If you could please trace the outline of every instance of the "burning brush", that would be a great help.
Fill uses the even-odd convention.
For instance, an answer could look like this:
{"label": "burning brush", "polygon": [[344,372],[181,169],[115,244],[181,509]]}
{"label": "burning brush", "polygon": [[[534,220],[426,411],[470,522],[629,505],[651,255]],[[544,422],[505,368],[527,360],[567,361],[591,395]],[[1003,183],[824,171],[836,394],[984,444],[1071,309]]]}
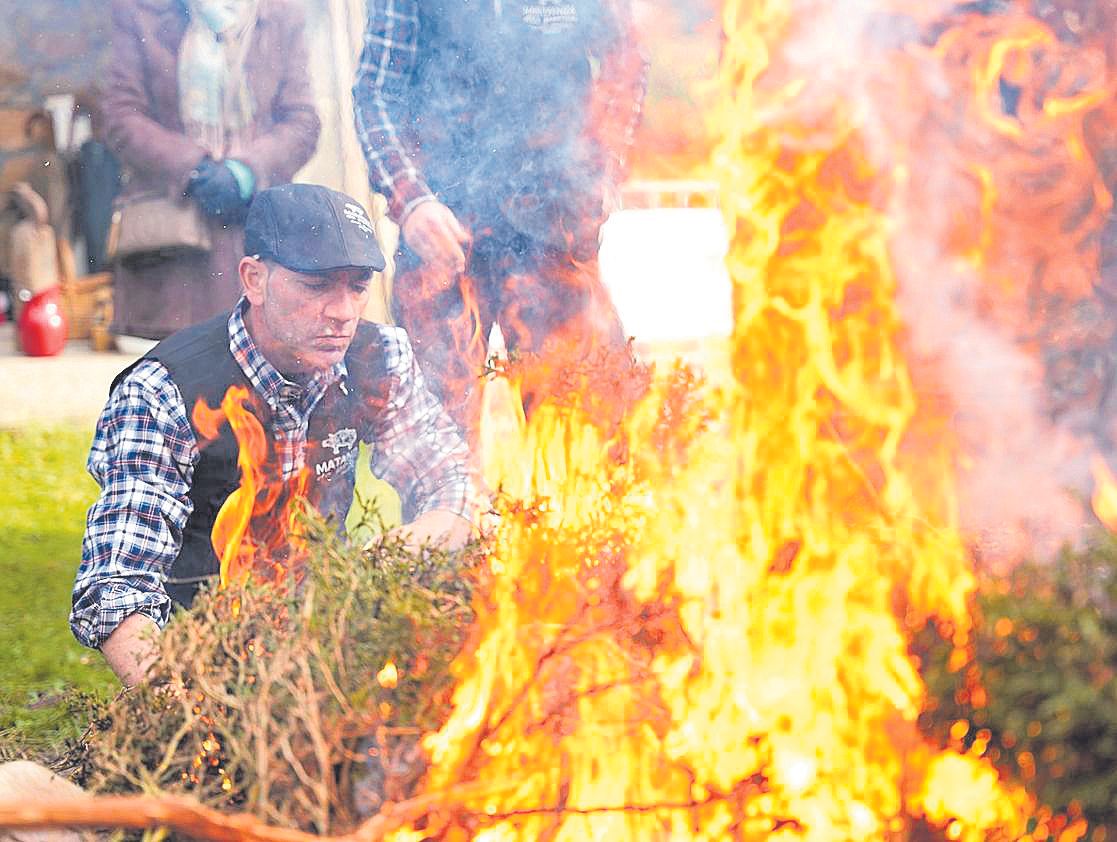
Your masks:
{"label": "burning brush", "polygon": [[[717,390],[681,366],[638,385],[616,411],[585,395],[585,381],[543,372],[491,388],[480,435],[501,518],[478,560],[469,632],[411,618],[401,580],[391,583],[397,625],[352,644],[363,609],[332,616],[290,604],[287,617],[309,610],[308,630],[328,631],[337,668],[318,672],[312,661],[332,654],[310,635],[288,653],[283,680],[292,720],[313,715],[312,697],[386,722],[379,700],[444,657],[447,681],[413,705],[438,714],[414,719],[428,767],[410,802],[422,811],[395,821],[394,840],[769,839],[1026,839],[1031,796],[998,776],[978,739],[966,749],[941,747],[917,728],[927,695],[911,651],[913,634],[931,623],[948,633],[960,669],[967,657],[975,573],[962,528],[959,502],[998,443],[1018,439],[1022,422],[991,443],[973,438],[998,418],[959,400],[975,350],[1012,358],[998,373],[1055,383],[1063,367],[1041,359],[1054,316],[1093,306],[1099,239],[1112,203],[1088,142],[1087,115],[1113,95],[1108,64],[1064,14],[1064,37],[1022,4],[841,0],[727,0],[716,106],[707,116],[718,144],[710,163],[730,233],[735,327],[729,350],[732,381]],[[320,771],[339,758],[349,732],[319,730],[299,745],[261,723],[251,744],[305,793],[283,804],[261,791],[239,790],[266,821],[330,832],[333,777],[303,778],[311,757]],[[1111,431],[1077,428],[1075,407],[1100,395],[1086,387],[1064,406],[1064,422],[1030,410],[1026,418],[1066,438],[1083,463]],[[206,684],[210,668],[202,657],[193,684],[225,716],[247,716],[268,697],[259,684],[240,696]],[[418,606],[451,605],[441,619],[465,620],[462,598],[419,587]],[[200,766],[242,753],[231,730]],[[525,418],[519,384],[548,383]],[[277,665],[254,655],[259,681],[275,681]],[[410,661],[383,646],[410,633]],[[944,323],[972,342],[961,350],[943,337]],[[1059,839],[1082,839],[1086,824],[1075,821]],[[224,654],[232,665],[249,656],[239,644]]]}

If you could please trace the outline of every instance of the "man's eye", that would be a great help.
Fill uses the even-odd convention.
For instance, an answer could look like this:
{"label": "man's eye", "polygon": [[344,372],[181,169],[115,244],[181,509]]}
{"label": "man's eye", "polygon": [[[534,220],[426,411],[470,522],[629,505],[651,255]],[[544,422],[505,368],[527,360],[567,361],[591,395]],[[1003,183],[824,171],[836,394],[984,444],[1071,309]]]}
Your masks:
{"label": "man's eye", "polygon": [[351,285],[352,290],[357,294],[364,294],[369,288],[369,284],[365,283],[355,284]]}

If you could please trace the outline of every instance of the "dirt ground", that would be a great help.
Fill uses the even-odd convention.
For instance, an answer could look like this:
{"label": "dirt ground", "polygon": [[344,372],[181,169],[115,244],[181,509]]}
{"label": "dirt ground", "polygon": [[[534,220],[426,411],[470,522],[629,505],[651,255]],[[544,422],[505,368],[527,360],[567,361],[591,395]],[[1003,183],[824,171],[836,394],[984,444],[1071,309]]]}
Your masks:
{"label": "dirt ground", "polygon": [[115,352],[107,353],[94,352],[86,341],[70,342],[59,356],[36,358],[25,356],[16,349],[14,325],[0,323],[0,428],[14,428],[29,425],[86,425],[91,433],[97,418],[106,401],[112,379],[134,359],[134,355]]}

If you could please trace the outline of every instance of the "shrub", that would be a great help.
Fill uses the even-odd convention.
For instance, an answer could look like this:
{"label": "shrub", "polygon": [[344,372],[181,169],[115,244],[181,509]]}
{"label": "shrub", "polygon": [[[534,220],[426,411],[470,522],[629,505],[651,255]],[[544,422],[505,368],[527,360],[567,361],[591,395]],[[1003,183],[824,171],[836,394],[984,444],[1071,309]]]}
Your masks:
{"label": "shrub", "polygon": [[937,635],[927,635],[921,642],[925,677],[931,697],[923,725],[965,749],[983,751],[1007,774],[1023,781],[1049,810],[1040,812],[1039,823],[1053,813],[1051,831],[1081,814],[1094,826],[1117,829],[1117,541],[1108,535],[1095,538],[1087,549],[1077,551],[1065,550],[1054,562],[1021,564],[1007,577],[985,578],[978,591],[976,625],[966,657],[953,654]]}
{"label": "shrub", "polygon": [[469,600],[476,557],[426,552],[416,557],[397,544],[385,543],[365,552],[347,546],[320,522],[311,524],[305,569],[298,586],[261,584],[201,592],[191,611],[177,613],[158,640],[161,656],[148,681],[119,696],[97,720],[85,758],[91,789],[102,792],[135,792],[190,795],[209,806],[249,812],[270,823],[325,834],[347,830],[384,800],[405,797],[424,769],[417,735],[439,726],[449,708],[449,663],[460,648],[471,619]]}

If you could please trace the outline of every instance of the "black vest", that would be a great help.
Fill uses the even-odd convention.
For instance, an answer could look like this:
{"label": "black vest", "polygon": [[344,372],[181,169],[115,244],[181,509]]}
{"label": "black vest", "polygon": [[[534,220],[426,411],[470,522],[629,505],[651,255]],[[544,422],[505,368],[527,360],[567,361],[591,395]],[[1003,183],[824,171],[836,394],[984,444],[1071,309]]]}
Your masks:
{"label": "black vest", "polygon": [[[219,572],[219,562],[212,545],[211,534],[217,514],[229,495],[240,485],[239,446],[227,422],[221,425],[217,439],[207,441],[194,424],[194,409],[199,399],[216,409],[231,386],[244,386],[250,393],[250,411],[259,419],[267,435],[268,453],[265,475],[278,482],[282,467],[277,463],[270,421],[272,414],[265,401],[257,394],[229,349],[228,312],[166,338],[144,357],[164,364],[182,396],[200,451],[189,496],[194,508],[183,530],[181,547],[166,581],[166,591],[176,603],[189,607],[201,582]],[[359,442],[368,439],[373,420],[382,411],[390,388],[380,330],[372,323],[362,322],[346,356],[347,378],[331,385],[310,415],[304,461],[309,470],[307,500],[324,516],[333,519],[341,530],[352,501]],[[114,379],[114,388],[135,364]]]}

